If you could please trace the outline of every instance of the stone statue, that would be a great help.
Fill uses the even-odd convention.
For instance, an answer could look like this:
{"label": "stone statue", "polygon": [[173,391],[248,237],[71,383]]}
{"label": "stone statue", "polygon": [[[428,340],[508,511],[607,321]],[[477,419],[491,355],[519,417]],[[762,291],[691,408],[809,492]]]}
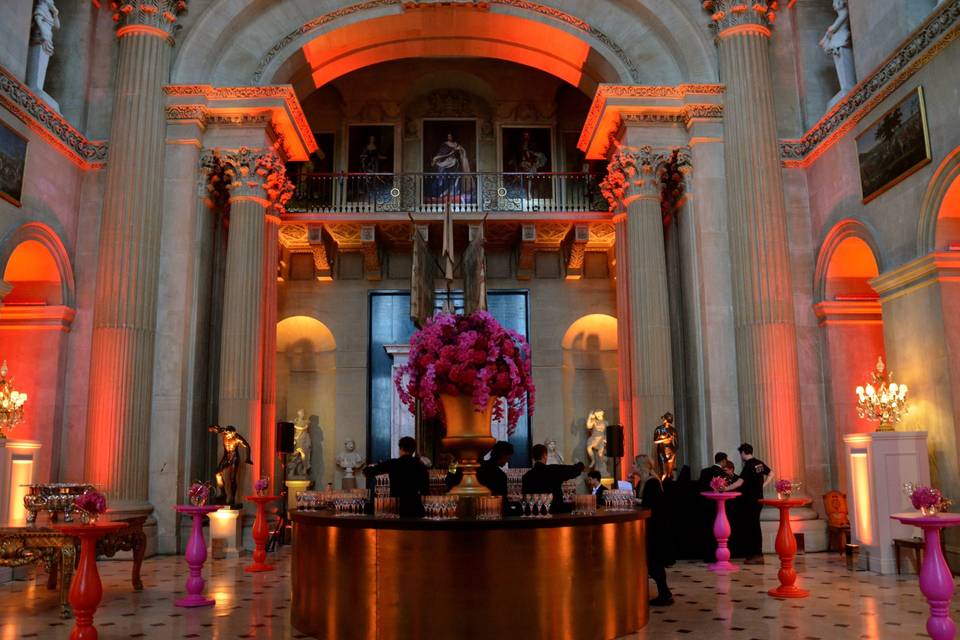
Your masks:
{"label": "stone statue", "polygon": [[846,0],[833,0],[833,7],[837,14],[837,18],[827,29],[819,43],[826,53],[832,56],[841,90],[828,103],[828,111],[857,84],[852,47],[848,4]]}
{"label": "stone statue", "polygon": [[54,52],[53,39],[53,32],[61,27],[58,10],[55,5],[53,0],[35,0],[32,17],[26,81],[29,87],[42,92],[49,61]]}
{"label": "stone statue", "polygon": [[544,445],[547,449],[547,464],[564,464],[563,456],[557,451],[557,443],[555,439],[549,439],[545,441]]}
{"label": "stone statue", "polygon": [[604,410],[595,410],[587,418],[586,425],[588,432],[588,438],[585,446],[589,468],[598,471],[604,476],[609,475],[606,468],[606,432],[607,424],[604,418]]}
{"label": "stone statue", "polygon": [[346,439],[344,442],[344,450],[339,453],[336,458],[336,464],[344,470],[344,476],[342,480],[342,489],[356,488],[356,479],[354,474],[365,466],[365,461],[362,455],[357,451],[354,439]]}
{"label": "stone statue", "polygon": [[[252,465],[250,445],[236,430],[234,426],[230,425],[223,427],[213,425],[208,428],[210,432],[218,434],[222,438],[223,448],[223,453],[216,470],[215,478],[217,486],[223,491],[227,506],[236,506],[240,505],[238,490],[241,484],[242,462]],[[240,448],[246,449],[246,460],[242,461]]]}
{"label": "stone statue", "polygon": [[312,441],[309,432],[309,421],[304,414],[304,410],[300,408],[294,421],[294,452],[288,465],[288,478],[308,478],[311,470],[312,456]]}
{"label": "stone statue", "polygon": [[660,418],[661,422],[654,430],[654,448],[658,470],[661,481],[672,476],[676,463],[677,452],[679,447],[678,433],[674,425],[674,416],[668,411]]}

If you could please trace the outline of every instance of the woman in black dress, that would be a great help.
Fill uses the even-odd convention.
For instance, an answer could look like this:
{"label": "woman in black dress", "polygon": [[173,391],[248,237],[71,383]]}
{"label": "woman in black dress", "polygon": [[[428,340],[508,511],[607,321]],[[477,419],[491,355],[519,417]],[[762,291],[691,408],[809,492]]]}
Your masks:
{"label": "woman in black dress", "polygon": [[649,575],[657,584],[658,595],[650,600],[650,606],[667,606],[673,604],[673,598],[667,582],[665,567],[672,563],[670,548],[667,509],[662,483],[656,473],[653,461],[649,456],[642,454],[636,457],[636,466],[633,472],[639,475],[639,481],[641,506],[651,510],[651,514],[646,523],[647,539],[647,560]]}

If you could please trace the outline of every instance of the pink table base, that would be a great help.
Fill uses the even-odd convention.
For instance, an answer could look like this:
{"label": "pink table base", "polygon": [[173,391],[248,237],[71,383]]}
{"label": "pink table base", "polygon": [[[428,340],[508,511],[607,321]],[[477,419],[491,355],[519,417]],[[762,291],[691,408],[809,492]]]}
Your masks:
{"label": "pink table base", "polygon": [[779,526],[775,544],[775,549],[780,559],[780,568],[778,572],[779,586],[768,591],[768,595],[777,598],[805,598],[809,596],[809,591],[800,588],[796,585],[797,575],[794,563],[797,547],[796,541],[790,525],[789,512],[791,508],[811,505],[812,500],[807,498],[787,498],[785,499],[763,499],[759,501],[761,504],[778,508],[780,513]]}
{"label": "pink table base", "polygon": [[954,590],[954,579],[942,553],[940,529],[960,525],[960,514],[952,513],[942,513],[930,516],[924,516],[918,513],[901,513],[890,516],[902,523],[919,527],[923,530],[925,542],[925,551],[919,577],[920,588],[927,600],[930,608],[930,615],[926,624],[927,632],[933,640],[953,640],[956,636],[956,625],[949,615],[949,609]]}
{"label": "pink table base", "polygon": [[203,595],[205,581],[202,576],[202,568],[207,556],[206,546],[202,531],[203,520],[205,515],[220,509],[220,505],[205,505],[201,506],[187,505],[178,505],[174,507],[178,512],[192,517],[192,532],[185,551],[185,559],[189,567],[189,576],[186,582],[186,590],[188,595],[175,601],[175,606],[190,608],[196,607],[211,606],[215,604],[215,600]]}
{"label": "pink table base", "polygon": [[717,510],[713,531],[717,543],[716,562],[708,565],[709,570],[719,573],[729,573],[739,571],[740,567],[730,562],[730,551],[728,547],[728,541],[731,534],[731,528],[727,517],[725,504],[728,500],[741,496],[739,492],[701,492],[701,495],[716,502]]}

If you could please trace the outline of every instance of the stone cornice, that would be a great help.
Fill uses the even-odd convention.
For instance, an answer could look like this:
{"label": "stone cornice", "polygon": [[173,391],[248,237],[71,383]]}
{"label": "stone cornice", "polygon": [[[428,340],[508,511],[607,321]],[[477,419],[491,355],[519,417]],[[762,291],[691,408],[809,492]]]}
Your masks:
{"label": "stone cornice", "polygon": [[881,304],[877,298],[873,300],[841,300],[823,301],[813,305],[813,309],[821,326],[832,325],[849,325],[882,324]]}
{"label": "stone cornice", "polygon": [[886,302],[938,282],[955,282],[960,281],[960,252],[934,252],[879,275],[868,283],[880,296],[881,302]]}
{"label": "stone cornice", "polygon": [[33,330],[48,330],[68,332],[76,313],[75,309],[61,305],[23,305],[5,304],[0,310],[0,329]]}
{"label": "stone cornice", "polygon": [[174,44],[173,35],[179,27],[177,23],[178,16],[187,11],[187,0],[116,0],[110,3],[113,11],[113,20],[118,24],[117,37],[121,38],[127,35],[144,33],[166,39],[170,44]]}
{"label": "stone cornice", "polygon": [[58,113],[51,108],[15,77],[4,67],[0,65],[0,103],[21,120],[32,130],[45,139],[73,163],[83,169],[102,168],[105,164],[107,156],[107,143],[102,141],[90,141]]}
{"label": "stone cornice", "polygon": [[[485,0],[484,4],[491,7],[499,5],[531,12],[563,23],[586,34],[600,42],[611,51],[630,73],[630,80],[639,81],[641,74],[635,63],[610,36],[594,27],[584,20],[556,8],[525,0]],[[262,56],[252,77],[254,83],[260,82],[267,68],[278,54],[302,36],[340,19],[361,12],[386,7],[396,7],[401,8],[406,4],[406,0],[366,0],[366,1],[340,8],[308,21],[279,40]]]}
{"label": "stone cornice", "polygon": [[960,1],[952,0],[935,12],[901,44],[899,48],[864,79],[840,102],[826,114],[800,139],[780,140],[780,151],[783,164],[787,167],[807,167],[854,127],[885,99],[945,48],[960,35]]}

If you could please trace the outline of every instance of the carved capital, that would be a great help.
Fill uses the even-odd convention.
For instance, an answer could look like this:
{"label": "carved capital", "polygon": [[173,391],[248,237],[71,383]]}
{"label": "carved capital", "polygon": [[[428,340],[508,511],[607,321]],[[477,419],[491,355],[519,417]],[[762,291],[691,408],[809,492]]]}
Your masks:
{"label": "carved capital", "polygon": [[670,153],[654,150],[650,145],[638,148],[628,147],[614,141],[616,148],[608,164],[607,175],[600,185],[601,192],[609,204],[611,212],[625,207],[632,201],[639,198],[659,198],[660,176],[665,164],[670,159]]}
{"label": "carved capital", "polygon": [[220,153],[231,201],[242,199],[260,199],[270,211],[278,215],[285,212],[285,205],[292,196],[295,187],[286,176],[285,167],[275,149],[251,149],[243,147],[237,150],[227,150]]}
{"label": "carved capital", "polygon": [[200,157],[200,168],[198,184],[198,189],[200,196],[205,198],[206,205],[212,209],[223,209],[229,201],[228,178],[226,174],[226,167],[222,159],[216,150],[204,149]]}
{"label": "carved capital", "polygon": [[121,38],[127,35],[138,34],[145,34],[152,35],[166,39],[173,45],[173,35],[179,27],[177,20],[179,16],[187,11],[187,0],[117,0],[110,3],[113,11],[113,20],[118,24],[117,37]]}
{"label": "carved capital", "polygon": [[774,23],[778,6],[778,0],[702,0],[702,7],[709,13],[712,22],[711,26],[720,38],[726,37],[745,32],[755,33],[770,37],[770,28]]}

